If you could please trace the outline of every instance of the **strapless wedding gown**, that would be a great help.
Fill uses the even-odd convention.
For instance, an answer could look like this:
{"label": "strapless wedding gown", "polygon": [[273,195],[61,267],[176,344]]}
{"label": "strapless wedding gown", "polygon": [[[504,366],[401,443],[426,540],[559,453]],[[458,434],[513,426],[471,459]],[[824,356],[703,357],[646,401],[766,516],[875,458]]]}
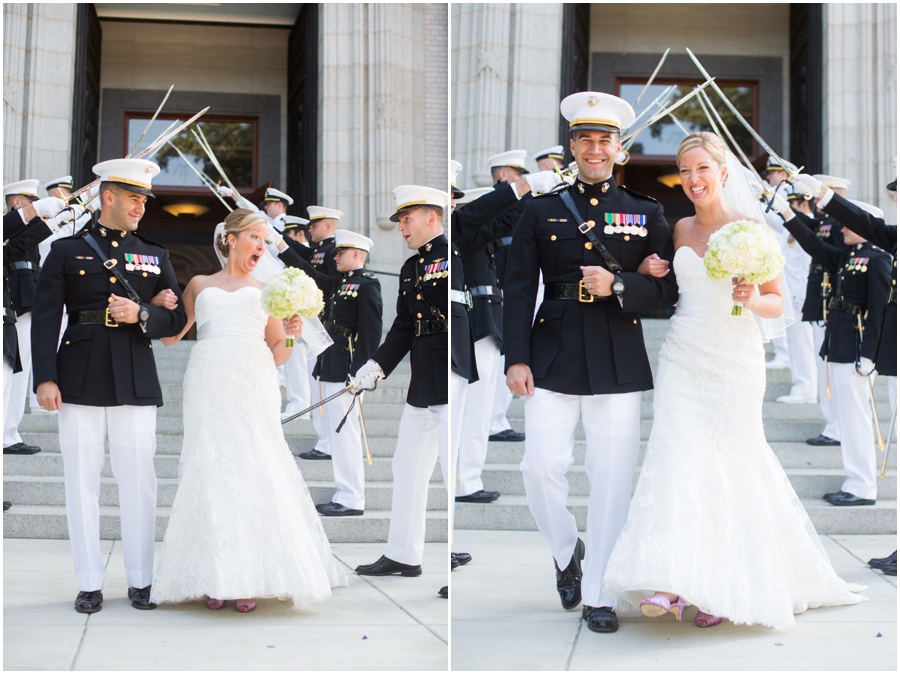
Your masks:
{"label": "strapless wedding gown", "polygon": [[316,603],[331,597],[331,588],[348,585],[346,573],[335,559],[303,477],[287,445],[280,422],[280,393],[274,359],[264,337],[267,316],[262,309],[259,288],[245,287],[233,292],[210,286],[198,294],[195,307],[198,338],[190,353],[183,384],[184,440],[180,463],[180,479],[151,593],[151,602],[180,602],[209,596],[219,599],[256,598],[291,599],[297,605]]}
{"label": "strapless wedding gown", "polygon": [[761,412],[766,381],[763,343],[749,310],[739,317],[732,316],[732,280],[713,281],[708,277],[701,257],[688,247],[680,247],[674,257],[680,297],[659,352],[652,431],[625,527],[617,540],[604,577],[604,593],[636,605],[655,590],[676,593],[705,612],[727,618],[734,623],[785,627],[794,623],[794,615],[814,607],[860,603],[868,599],[853,593],[865,588],[846,583],[837,576],[807,514],[765,437]]}

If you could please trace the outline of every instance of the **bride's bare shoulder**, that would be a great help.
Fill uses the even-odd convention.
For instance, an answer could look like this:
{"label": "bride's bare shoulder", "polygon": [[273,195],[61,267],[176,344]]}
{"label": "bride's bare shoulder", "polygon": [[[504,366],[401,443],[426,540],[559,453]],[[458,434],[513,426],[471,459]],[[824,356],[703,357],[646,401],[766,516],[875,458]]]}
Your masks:
{"label": "bride's bare shoulder", "polygon": [[681,219],[676,222],[673,233],[673,238],[676,248],[678,240],[688,232],[696,223],[696,216],[690,216]]}

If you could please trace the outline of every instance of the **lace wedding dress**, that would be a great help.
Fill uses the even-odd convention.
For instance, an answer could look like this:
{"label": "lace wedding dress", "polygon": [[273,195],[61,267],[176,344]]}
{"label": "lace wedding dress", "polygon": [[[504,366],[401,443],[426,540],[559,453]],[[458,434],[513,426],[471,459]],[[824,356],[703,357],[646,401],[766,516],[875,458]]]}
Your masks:
{"label": "lace wedding dress", "polygon": [[180,464],[181,475],[151,593],[153,602],[180,602],[209,596],[219,599],[256,598],[292,599],[297,606],[319,602],[331,597],[331,588],[348,585],[346,573],[334,557],[303,478],[285,441],[280,422],[280,395],[274,360],[264,338],[267,317],[261,306],[259,288],[245,287],[233,292],[210,286],[199,293],[194,306],[199,337],[190,354],[183,385],[184,440]]}
{"label": "lace wedding dress", "polygon": [[865,588],[847,584],[836,575],[810,520],[764,435],[762,407],[766,381],[763,346],[758,327],[748,310],[739,317],[732,316],[732,280],[713,281],[707,276],[702,258],[687,246],[678,249],[673,260],[681,294],[659,353],[652,431],[625,527],[618,538],[604,575],[604,593],[635,605],[655,591],[675,592],[705,612],[727,618],[735,624],[758,624],[781,628],[795,623],[793,615],[814,607],[860,603],[868,599],[851,593]]}

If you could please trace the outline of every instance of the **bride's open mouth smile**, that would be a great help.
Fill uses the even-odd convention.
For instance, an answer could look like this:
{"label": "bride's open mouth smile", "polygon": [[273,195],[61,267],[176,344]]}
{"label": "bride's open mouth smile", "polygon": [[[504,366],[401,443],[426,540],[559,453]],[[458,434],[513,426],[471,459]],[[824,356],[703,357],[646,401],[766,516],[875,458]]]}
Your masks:
{"label": "bride's open mouth smile", "polygon": [[255,253],[251,255],[249,259],[252,266],[256,266],[259,261],[261,258],[261,254],[259,253]]}

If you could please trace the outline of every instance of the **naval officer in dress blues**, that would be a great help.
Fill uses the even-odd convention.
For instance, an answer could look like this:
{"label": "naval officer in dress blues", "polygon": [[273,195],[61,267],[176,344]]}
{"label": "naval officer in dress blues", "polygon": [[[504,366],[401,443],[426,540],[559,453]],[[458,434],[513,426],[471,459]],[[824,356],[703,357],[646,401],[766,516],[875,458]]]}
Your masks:
{"label": "naval officer in dress blues", "polygon": [[379,379],[390,375],[405,356],[410,353],[411,378],[405,407],[401,417],[397,443],[392,462],[393,488],[390,527],[385,555],[373,564],[361,565],[355,570],[361,575],[386,575],[417,576],[422,574],[421,564],[426,534],[426,511],[430,478],[439,457],[445,486],[450,492],[452,469],[448,461],[448,417],[449,245],[443,230],[443,222],[449,201],[447,192],[423,186],[405,185],[392,190],[395,212],[392,217],[408,248],[416,252],[401,266],[396,317],[384,341],[358,373],[356,382],[360,388],[369,388]]}
{"label": "naval officer in dress blues", "polygon": [[[529,507],[552,552],[562,607],[571,610],[583,602],[583,617],[592,631],[611,632],[619,628],[612,597],[603,594],[601,583],[609,555],[626,519],[640,442],[640,391],[652,389],[652,378],[640,322],[640,311],[670,306],[678,299],[673,272],[659,279],[636,272],[642,261],[654,253],[671,264],[674,254],[671,233],[659,202],[617,185],[611,173],[621,147],[620,132],[636,119],[631,105],[618,97],[596,92],[581,92],[565,98],[559,107],[571,128],[570,146],[580,173],[574,184],[529,201],[514,234],[505,288],[504,338],[508,384],[515,395],[525,396],[525,455],[521,465]],[[575,519],[565,506],[568,493],[566,473],[573,460],[574,431],[580,420],[587,434],[585,469],[592,486],[588,507],[587,548],[579,537]],[[543,276],[543,300],[535,317],[534,310],[541,272]],[[588,563],[582,580],[582,560],[587,553]]]}
{"label": "naval officer in dress blues", "polygon": [[[186,323],[179,287],[166,249],[135,234],[151,190],[151,180],[161,170],[155,163],[138,158],[103,161],[92,169],[100,178],[101,209],[97,223],[88,233],[55,241],[41,274],[33,310],[32,338],[34,375],[38,400],[45,410],[58,410],[59,441],[64,463],[67,517],[79,591],[74,607],[80,612],[91,613],[101,609],[106,561],[100,550],[99,511],[100,478],[104,465],[104,445],[108,442],[111,465],[119,487],[122,541],[129,600],[136,609],[154,609],[150,598],[156,521],[156,477],[153,459],[156,447],[156,413],[163,400],[150,340],[179,334]],[[178,307],[172,310],[151,304],[151,300],[165,289],[175,292]],[[63,310],[68,313],[68,326],[60,344],[57,337]]]}

